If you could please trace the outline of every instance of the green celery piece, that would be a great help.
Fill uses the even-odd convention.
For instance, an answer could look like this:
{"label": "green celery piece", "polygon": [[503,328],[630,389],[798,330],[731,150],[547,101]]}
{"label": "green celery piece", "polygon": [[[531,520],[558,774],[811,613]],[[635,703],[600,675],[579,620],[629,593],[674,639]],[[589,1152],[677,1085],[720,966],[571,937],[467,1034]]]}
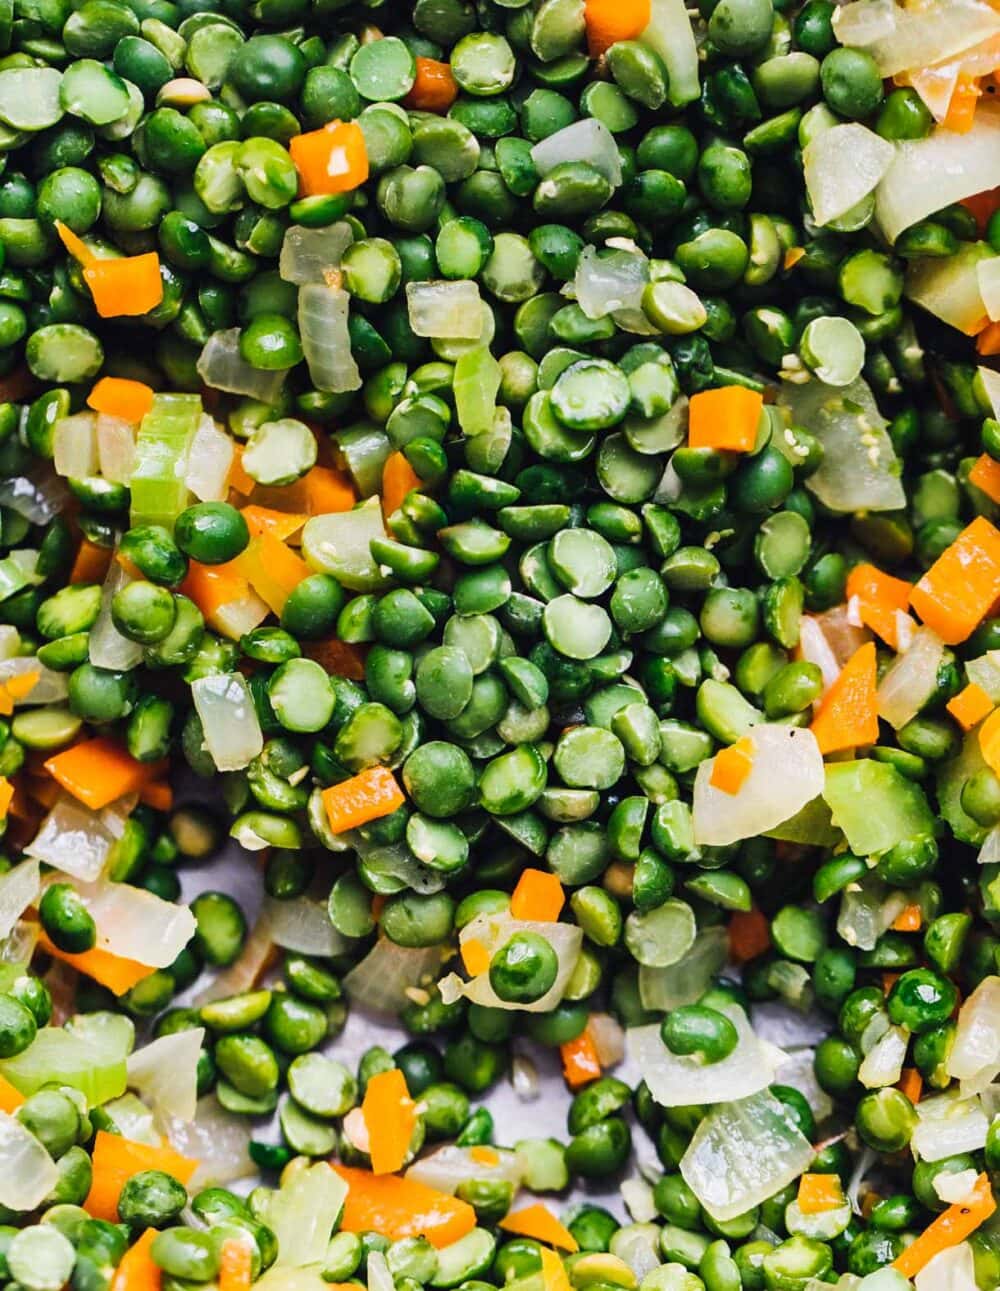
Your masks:
{"label": "green celery piece", "polygon": [[156,394],[150,411],[142,421],[137,438],[135,466],[130,480],[131,500],[131,526],[158,524],[172,531],[175,520],[188,504],[189,493],[185,480],[188,452],[202,412],[200,396],[188,394]]}
{"label": "green celery piece", "polygon": [[492,430],[496,406],[496,398],[501,382],[501,367],[488,348],[484,346],[463,354],[455,365],[453,387],[457,417],[462,430],[469,438]]}
{"label": "green celery piece", "polygon": [[828,848],[835,847],[841,838],[840,832],[832,825],[830,809],[821,795],[808,803],[797,813],[772,829],[766,831],[764,836],[772,839],[812,846]]}
{"label": "green celery piece", "polygon": [[833,824],[843,830],[851,851],[861,857],[882,855],[901,840],[934,833],[935,821],[923,791],[918,785],[904,777],[891,765],[867,759],[827,765],[823,796],[831,811]]}
{"label": "green celery piece", "polygon": [[21,1053],[0,1063],[0,1074],[27,1097],[49,1083],[69,1086],[81,1091],[90,1107],[97,1106],[125,1092],[127,1079],[125,1053],[117,1055],[86,1041],[59,1027],[46,1027],[39,1031],[31,1045]]}

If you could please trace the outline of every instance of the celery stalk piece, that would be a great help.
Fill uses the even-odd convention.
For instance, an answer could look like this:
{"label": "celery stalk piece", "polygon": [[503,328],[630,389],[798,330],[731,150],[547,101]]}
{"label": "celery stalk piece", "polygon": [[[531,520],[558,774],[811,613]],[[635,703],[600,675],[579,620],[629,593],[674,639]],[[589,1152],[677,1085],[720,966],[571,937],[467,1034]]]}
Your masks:
{"label": "celery stalk piece", "polygon": [[131,525],[158,524],[172,530],[176,518],[188,504],[189,492],[186,482],[189,450],[202,415],[200,396],[187,394],[156,394],[151,410],[141,423],[136,444],[136,459],[130,482],[131,494]]}

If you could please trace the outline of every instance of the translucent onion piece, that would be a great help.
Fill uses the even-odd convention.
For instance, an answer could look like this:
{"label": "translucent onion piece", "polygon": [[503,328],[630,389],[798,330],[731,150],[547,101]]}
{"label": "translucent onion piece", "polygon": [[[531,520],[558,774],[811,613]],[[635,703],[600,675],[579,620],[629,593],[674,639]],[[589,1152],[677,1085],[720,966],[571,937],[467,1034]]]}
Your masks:
{"label": "translucent onion piece", "polygon": [[0,877],[0,940],[4,940],[10,936],[25,909],[34,903],[40,892],[40,874],[38,862],[29,860],[16,865]]}
{"label": "translucent onion piece", "polygon": [[736,794],[730,794],[710,784],[715,759],[703,761],[696,772],[693,800],[693,822],[695,841],[699,844],[724,846],[759,834],[786,821],[822,792],[824,784],[823,761],[817,742],[811,731],[777,724],[760,724],[747,733],[753,748],[752,768]]}
{"label": "translucent onion piece", "polygon": [[8,965],[12,964],[25,968],[30,962],[38,939],[39,925],[35,920],[20,920],[7,938],[0,942],[0,964]]}
{"label": "translucent onion piece", "polygon": [[308,896],[302,896],[289,900],[265,899],[263,917],[267,920],[270,939],[278,946],[306,955],[332,956],[344,953],[352,943],[333,928],[327,912],[327,905]]}
{"label": "translucent onion piece", "polygon": [[645,1224],[653,1221],[659,1216],[653,1197],[652,1187],[643,1178],[633,1177],[622,1181],[620,1188],[622,1199],[633,1222]]}
{"label": "translucent onion piece", "polygon": [[224,392],[244,395],[270,405],[275,403],[285,379],[286,371],[266,371],[254,368],[243,359],[239,351],[239,327],[213,333],[204,346],[197,362],[197,371],[207,386]]}
{"label": "translucent onion piece", "polygon": [[216,607],[213,614],[213,626],[224,636],[231,640],[238,640],[259,625],[267,616],[270,611],[266,603],[248,588],[247,594],[238,600]]}
{"label": "translucent onion piece", "polygon": [[159,1115],[190,1121],[195,1117],[197,1101],[197,1070],[205,1028],[197,1027],[156,1038],[127,1058],[127,1077],[129,1086],[137,1090]]}
{"label": "translucent onion piece", "polygon": [[636,310],[640,308],[643,291],[649,280],[649,263],[647,257],[640,252],[631,253],[623,250],[606,251],[600,255],[594,246],[586,245],[578,260],[574,284],[578,304],[588,318],[597,319],[620,310]]}
{"label": "translucent onion piece", "polygon": [[817,617],[813,615],[803,614],[800,624],[800,636],[799,647],[802,658],[817,665],[821,671],[824,693],[833,683],[839,674],[841,667]]}
{"label": "translucent onion piece", "polygon": [[265,916],[261,915],[244,943],[242,951],[236,961],[220,973],[213,974],[207,985],[195,995],[193,1003],[198,1006],[233,995],[241,994],[255,986],[275,951],[269,922]]}
{"label": "translucent onion piece", "polygon": [[105,480],[128,485],[134,465],[136,452],[135,439],[135,427],[123,419],[102,413],[97,416],[96,434],[99,470]]}
{"label": "translucent onion piece", "polygon": [[126,1088],[126,1057],[124,1052],[115,1053],[64,1028],[50,1026],[39,1030],[32,1044],[20,1054],[0,1062],[0,1073],[27,1097],[47,1084],[66,1085],[81,1092],[92,1108],[124,1093]]}
{"label": "translucent onion piece", "polygon": [[587,1028],[602,1068],[607,1068],[618,1064],[625,1057],[625,1032],[617,1020],[608,1013],[591,1013]]}
{"label": "translucent onion piece", "polygon": [[977,1170],[973,1167],[953,1174],[943,1171],[932,1180],[932,1186],[939,1199],[949,1204],[962,1201],[974,1189],[977,1177]]}
{"label": "translucent onion piece", "polygon": [[478,916],[463,928],[459,940],[461,945],[471,939],[478,940],[484,947],[490,958],[517,933],[534,933],[544,938],[556,953],[559,963],[558,972],[550,990],[531,1004],[519,1004],[499,999],[490,984],[488,972],[483,972],[463,985],[461,993],[472,1002],[489,1007],[530,1012],[550,1011],[562,998],[576,964],[582,944],[582,931],[578,926],[556,922],[541,922],[514,919],[507,913]]}
{"label": "translucent onion piece", "polygon": [[932,629],[923,626],[915,634],[909,648],[895,659],[884,675],[878,689],[878,713],[897,731],[917,714],[936,689],[938,669],[944,653],[944,644]]}
{"label": "translucent onion piece", "polygon": [[255,706],[244,677],[238,673],[225,673],[195,679],[191,686],[193,700],[203,727],[206,746],[219,772],[241,770],[263,750],[263,739]]}
{"label": "translucent onion piece", "polygon": [[93,812],[68,795],[62,793],[43,821],[35,837],[24,849],[28,855],[85,882],[95,880],[100,876],[116,837],[105,814],[108,808],[99,813]]}
{"label": "translucent onion piece", "polygon": [[908,1046],[909,1034],[905,1029],[897,1026],[890,1026],[865,1056],[858,1073],[858,1079],[866,1088],[873,1089],[895,1084],[899,1081]]}
{"label": "translucent onion piece", "polygon": [[918,1159],[934,1162],[952,1156],[981,1149],[985,1144],[990,1123],[977,1098],[962,1098],[957,1090],[923,1099],[916,1104],[918,1121],[911,1138],[911,1150]]}
{"label": "translucent onion piece", "polygon": [[322,228],[309,228],[293,224],[286,230],[279,255],[279,276],[285,281],[301,285],[312,283],[329,283],[328,274],[339,267],[343,253],[353,243],[353,230],[345,220]]}
{"label": "translucent onion piece", "polygon": [[987,314],[991,321],[997,321],[1000,317],[1000,256],[995,256],[989,259],[980,260],[976,266],[980,296],[985,306]]}
{"label": "translucent onion piece", "polygon": [[248,1118],[234,1116],[222,1109],[213,1095],[199,1100],[195,1118],[191,1121],[171,1120],[165,1128],[171,1146],[180,1153],[199,1161],[199,1165],[189,1185],[192,1192],[200,1188],[216,1185],[221,1186],[246,1177],[251,1171],[247,1151],[251,1135],[252,1124]]}
{"label": "translucent onion piece", "polygon": [[369,1291],[395,1291],[395,1283],[385,1255],[382,1251],[374,1251],[368,1257],[366,1264],[367,1286]]}
{"label": "translucent onion piece", "polygon": [[348,1186],[341,1177],[323,1161],[293,1174],[267,1200],[266,1221],[278,1240],[277,1266],[298,1266],[319,1263],[324,1257],[331,1234],[348,1192]]}
{"label": "translucent onion piece", "polygon": [[656,968],[640,965],[638,972],[639,993],[643,1008],[658,1011],[666,1011],[696,1002],[708,988],[712,979],[727,962],[729,948],[726,928],[721,925],[700,930],[696,935],[694,942],[681,959],[667,968]]}
{"label": "translucent onion piece", "polygon": [[845,214],[872,193],[885,175],[895,156],[895,146],[859,123],[847,123],[830,127],[812,138],[803,151],[803,171],[810,204],[817,224],[825,225]]}
{"label": "translucent onion piece", "polygon": [[143,648],[141,644],[130,640],[120,633],[113,623],[111,611],[111,602],[115,594],[133,580],[117,560],[112,559],[103,587],[101,607],[98,617],[90,631],[88,645],[89,660],[94,666],[116,671],[130,671],[139,665],[143,658]]}
{"label": "translucent onion piece", "polygon": [[[616,1237],[615,1255],[626,1263],[636,1278],[641,1279],[660,1266],[659,1240],[660,1229],[649,1221],[642,1223],[636,1222],[625,1226]],[[654,1214],[649,1219],[658,1217],[654,1206]],[[650,1189],[648,1204],[652,1205]],[[643,1203],[641,1199],[639,1205],[641,1210]]]}
{"label": "translucent onion piece", "polygon": [[583,162],[595,168],[616,188],[622,184],[621,158],[612,133],[602,121],[592,117],[586,117],[559,130],[534,145],[531,150],[531,158],[538,173],[543,178],[555,167],[566,162]]}
{"label": "translucent onion piece", "polygon": [[938,1251],[916,1275],[913,1282],[917,1291],[978,1291],[978,1283],[975,1277],[975,1266],[972,1246],[966,1241]]}
{"label": "translucent onion piece", "polygon": [[671,106],[678,107],[697,99],[700,92],[698,51],[690,17],[683,0],[652,0],[650,20],[640,38],[642,43],[659,55],[668,70],[669,99]]}
{"label": "translucent onion piece", "polygon": [[76,884],[77,888],[97,927],[97,946],[117,956],[131,959],[154,968],[168,967],[187,944],[195,930],[195,919],[187,907],[167,901],[151,892],[127,883],[102,880],[91,884]]}
{"label": "translucent onion piece", "polygon": [[97,414],[93,412],[85,412],[58,419],[53,431],[53,465],[57,474],[64,477],[81,478],[96,475],[98,468],[98,455],[96,431]]}
{"label": "translucent onion piece", "polygon": [[858,884],[852,884],[843,892],[837,924],[838,935],[849,945],[863,951],[872,950],[880,937],[892,924],[906,906],[907,898],[904,893],[890,889],[878,879],[869,874]]}
{"label": "translucent onion piece", "polygon": [[968,681],[977,685],[996,703],[1000,702],[1000,651],[988,651],[983,655],[966,662],[965,667]]}
{"label": "translucent onion piece", "polygon": [[14,1211],[23,1212],[34,1210],[53,1190],[59,1177],[56,1165],[40,1141],[14,1117],[5,1112],[0,1112],[0,1204]]}
{"label": "translucent onion piece", "polygon": [[522,1178],[522,1167],[515,1152],[502,1149],[497,1152],[498,1161],[494,1164],[478,1160],[472,1149],[451,1144],[440,1148],[410,1165],[405,1176],[452,1196],[461,1184],[470,1180],[507,1181],[519,1185]]}
{"label": "translucent onion piece", "polygon": [[163,1137],[157,1128],[153,1113],[135,1094],[127,1093],[104,1104],[103,1110],[110,1116],[116,1127],[125,1138],[157,1147],[162,1146]]}
{"label": "translucent onion piece", "polygon": [[18,705],[47,704],[58,702],[66,698],[68,692],[67,675],[50,669],[38,661],[35,656],[18,656],[0,660],[0,683],[7,681],[12,677],[30,673],[39,674],[30,693],[18,701]]}
{"label": "translucent onion piece", "polygon": [[778,401],[791,410],[793,422],[812,431],[823,445],[824,455],[821,465],[807,480],[807,486],[826,507],[839,512],[897,510],[905,506],[906,499],[900,480],[900,465],[869,385],[861,377],[846,387],[833,387],[814,380],[802,384],[784,383]]}
{"label": "translucent onion piece", "polygon": [[[992,257],[990,247],[984,242],[961,243],[959,250],[953,255],[942,259],[928,258],[911,261],[906,272],[904,292],[907,298],[936,317],[968,335],[975,333],[986,319],[987,308],[980,291],[978,268],[980,263]],[[1000,150],[1000,130],[995,137],[995,146]]]}
{"label": "translucent onion piece", "polygon": [[744,1012],[737,1006],[720,1006],[737,1029],[738,1044],[727,1057],[718,1062],[703,1064],[694,1057],[673,1054],[662,1041],[659,1023],[629,1029],[627,1033],[628,1052],[640,1070],[654,1100],[663,1106],[673,1107],[696,1103],[729,1103],[757,1093],[773,1081],[775,1071],[785,1057],[784,1052],[757,1037]]}
{"label": "translucent onion piece", "polygon": [[[962,1005],[959,1013],[954,1043],[945,1064],[948,1074],[963,1081],[977,1080],[988,1073],[996,1073],[1000,1068],[1000,976],[992,975],[983,979]],[[992,1074],[984,1084],[992,1083]]]}
{"label": "translucent onion piece", "polygon": [[0,482],[0,505],[11,508],[34,524],[47,524],[63,510],[69,493],[61,478],[46,464],[38,464],[28,476],[17,476]]}
{"label": "translucent onion piece", "polygon": [[[925,6],[899,6],[888,0],[857,0],[834,10],[834,29],[839,41],[843,44],[865,49],[875,60],[883,77],[936,63],[968,49],[1000,31],[1000,18],[984,0],[938,0]],[[941,206],[955,199],[943,198]]]}
{"label": "translucent onion piece", "polygon": [[978,854],[977,859],[977,864],[995,864],[1000,862],[1000,826],[994,826],[987,835]]}
{"label": "translucent onion piece", "polygon": [[483,327],[482,303],[477,283],[470,280],[415,282],[406,284],[407,307],[410,325],[415,334],[422,337],[475,340],[480,337]]}
{"label": "translucent onion piece", "polygon": [[[896,147],[896,154],[877,191],[876,219],[888,239],[893,243],[900,232],[951,203],[994,187],[997,176],[996,160],[1000,146],[1000,111],[984,99],[977,109],[972,129],[961,135],[938,127],[923,139],[900,142]],[[1000,17],[988,9],[999,28]]]}
{"label": "translucent onion piece", "polygon": [[185,482],[190,491],[201,501],[224,501],[228,495],[228,479],[234,456],[234,445],[232,440],[209,415],[203,414],[198,424],[189,453]]}
{"label": "translucent onion piece", "polygon": [[357,390],[362,384],[360,373],[352,352],[348,326],[349,295],[340,287],[312,283],[300,288],[298,302],[298,322],[303,350],[312,382],[317,389],[337,393]]}
{"label": "translucent onion piece", "polygon": [[749,1210],[797,1178],[808,1166],[814,1155],[813,1146],[789,1120],[780,1102],[766,1090],[739,1101],[722,1104],[714,1108],[700,1122],[680,1163],[680,1172],[701,1203],[716,1221],[724,1222]]}
{"label": "translucent onion piece", "polygon": [[380,937],[372,949],[343,979],[343,985],[353,1003],[376,1012],[396,1013],[409,1002],[405,991],[410,987],[427,987],[433,983],[441,964],[441,947],[407,948],[397,945],[385,937]]}

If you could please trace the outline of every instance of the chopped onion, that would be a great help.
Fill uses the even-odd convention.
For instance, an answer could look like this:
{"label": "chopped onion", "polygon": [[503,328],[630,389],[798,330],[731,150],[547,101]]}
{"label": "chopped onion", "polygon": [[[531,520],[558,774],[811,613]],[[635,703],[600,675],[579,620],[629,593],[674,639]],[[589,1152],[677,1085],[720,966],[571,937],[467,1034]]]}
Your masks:
{"label": "chopped onion", "polygon": [[128,1057],[127,1062],[127,1083],[144,1097],[158,1114],[189,1122],[195,1117],[197,1102],[197,1069],[205,1032],[204,1028],[197,1027],[158,1037]]}
{"label": "chopped onion", "polygon": [[353,243],[353,230],[345,220],[320,228],[309,228],[293,224],[286,230],[279,255],[279,276],[285,281],[300,285],[315,283],[328,284],[330,271],[338,269],[344,252]]}
{"label": "chopped onion", "polygon": [[97,416],[96,432],[99,469],[102,477],[115,483],[128,484],[135,464],[136,449],[135,426],[123,419],[102,413]]}
{"label": "chopped onion", "polygon": [[972,1167],[964,1171],[953,1173],[942,1171],[937,1174],[932,1181],[932,1185],[939,1199],[949,1204],[963,1201],[973,1191],[978,1177],[976,1169]]}
{"label": "chopped onion", "polygon": [[625,1055],[625,1032],[617,1020],[608,1013],[591,1013],[587,1026],[587,1030],[602,1068],[608,1068],[616,1065],[622,1061]]}
{"label": "chopped onion", "polygon": [[[985,0],[937,0],[927,5],[899,6],[888,0],[857,0],[834,10],[833,26],[838,39],[843,44],[864,49],[873,57],[883,78],[936,63],[968,49],[1000,31],[1000,18]],[[944,197],[936,210],[954,199]]]}
{"label": "chopped onion", "polygon": [[522,1178],[522,1167],[515,1152],[505,1149],[497,1150],[497,1163],[479,1161],[473,1149],[451,1144],[440,1148],[410,1165],[405,1176],[451,1196],[462,1183],[473,1180],[498,1181],[505,1180],[518,1185]]}
{"label": "chopped onion", "polygon": [[905,506],[906,499],[900,480],[900,465],[870,387],[864,379],[858,378],[847,387],[835,387],[813,380],[800,384],[785,382],[780,392],[779,402],[790,408],[794,423],[809,429],[821,442],[825,454],[820,466],[808,479],[806,485],[826,507],[838,512],[898,510]]}
{"label": "chopped onion", "polygon": [[936,690],[938,669],[944,654],[944,644],[934,631],[927,627],[921,627],[915,634],[909,647],[894,660],[884,675],[878,689],[878,713],[897,731],[915,716]]}
{"label": "chopped onion", "polygon": [[[978,1291],[979,1285],[975,1276],[975,1265],[972,1247],[965,1241],[938,1251],[914,1277],[915,1291]],[[951,1177],[939,1174],[938,1179]]]}
{"label": "chopped onion", "polygon": [[886,173],[895,156],[895,146],[861,124],[853,122],[831,126],[815,135],[804,148],[802,157],[804,178],[813,215],[817,224],[823,226],[844,215],[874,191]]}
{"label": "chopped onion", "polygon": [[376,942],[372,949],[343,979],[343,985],[353,1003],[376,1012],[397,1013],[409,1002],[406,993],[408,987],[429,986],[433,983],[441,964],[441,947],[411,948],[401,947],[383,935]]}
{"label": "chopped onion", "polygon": [[352,352],[349,328],[349,295],[342,287],[311,283],[300,288],[298,300],[298,322],[303,350],[313,385],[319,390],[340,393],[359,389],[362,383],[360,373]]}
{"label": "chopped onion", "polygon": [[59,1178],[59,1173],[55,1163],[40,1141],[13,1116],[5,1112],[0,1112],[0,1204],[14,1211],[23,1212],[34,1210],[54,1190]]}
{"label": "chopped onion", "polygon": [[38,861],[28,860],[16,865],[0,877],[0,941],[6,940],[13,931],[23,912],[34,903],[40,893],[40,873]]}
{"label": "chopped onion", "polygon": [[640,37],[641,43],[657,53],[667,68],[670,105],[675,108],[696,100],[700,93],[698,51],[690,17],[684,0],[652,0],[649,22]]}
{"label": "chopped onion", "polygon": [[859,884],[851,884],[843,891],[837,925],[837,933],[848,945],[864,951],[873,950],[881,934],[888,930],[907,904],[907,896],[900,891],[890,889],[873,875],[866,875]]}
{"label": "chopped onion", "polygon": [[214,1095],[199,1100],[195,1118],[190,1121],[170,1120],[166,1128],[167,1137],[172,1147],[184,1155],[198,1160],[199,1164],[189,1186],[192,1192],[207,1186],[222,1186],[247,1176],[251,1171],[247,1151],[251,1135],[251,1123],[248,1118],[235,1116],[221,1108]]}
{"label": "chopped onion", "polygon": [[66,1085],[82,1093],[92,1108],[126,1092],[126,1055],[123,1051],[111,1052],[108,1046],[76,1034],[66,1028],[50,1026],[39,1030],[32,1044],[20,1054],[0,1062],[0,1073],[27,1097],[46,1085]]}
{"label": "chopped onion", "polygon": [[96,432],[97,414],[93,412],[84,412],[58,419],[53,429],[53,465],[57,474],[64,477],[81,478],[96,475],[98,468],[98,453]]}
{"label": "chopped onion", "polygon": [[515,1096],[522,1102],[529,1102],[538,1098],[540,1091],[538,1071],[533,1061],[528,1057],[522,1054],[515,1054],[511,1062],[511,1071],[510,1080]]}
{"label": "chopped onion", "polygon": [[810,1165],[815,1149],[787,1116],[781,1103],[766,1090],[736,1102],[724,1103],[712,1109],[699,1124],[681,1160],[678,1169],[702,1205],[717,1222],[724,1222],[751,1209],[796,1179]]}
{"label": "chopped onion", "polygon": [[[615,1234],[615,1246],[614,1255],[625,1262],[637,1279],[641,1280],[660,1266],[659,1243],[660,1227],[649,1221],[622,1226]],[[654,1208],[654,1214],[650,1219],[659,1217]],[[652,1194],[649,1189],[650,1204]],[[624,1198],[624,1185],[622,1191]]]}
{"label": "chopped onion", "polygon": [[867,1053],[859,1068],[858,1079],[866,1088],[873,1089],[895,1084],[899,1081],[908,1046],[909,1034],[903,1027],[889,1026],[885,1032]]}
{"label": "chopped onion", "polygon": [[531,157],[538,174],[543,178],[558,165],[568,162],[583,162],[598,170],[615,188],[622,184],[621,158],[614,137],[606,125],[595,117],[585,117],[545,137],[531,148]]}
{"label": "chopped onion", "polygon": [[822,624],[816,616],[804,613],[800,622],[800,632],[799,647],[802,658],[817,665],[821,671],[824,694],[838,677],[841,666],[823,630]]}
{"label": "chopped onion", "polygon": [[195,995],[193,1003],[198,1006],[233,995],[241,994],[255,986],[273,955],[274,945],[269,922],[265,916],[261,915],[244,943],[242,951],[236,961],[220,973],[213,974],[207,985]]}
{"label": "chopped onion", "polygon": [[620,1185],[620,1195],[633,1222],[644,1224],[653,1222],[659,1214],[653,1198],[653,1189],[647,1181],[637,1176],[624,1180]]}
{"label": "chopped onion", "polygon": [[[906,272],[904,293],[908,299],[921,306],[931,314],[968,335],[974,334],[986,319],[987,308],[980,292],[978,265],[993,256],[989,246],[982,242],[961,243],[955,254],[942,258],[930,257],[911,261]],[[994,147],[1000,151],[1000,129],[994,137]]]}
{"label": "chopped onion", "polygon": [[155,1147],[162,1147],[163,1137],[157,1128],[153,1112],[135,1094],[127,1093],[104,1104],[103,1108],[123,1137]]}
{"label": "chopped onion", "polygon": [[986,308],[987,314],[991,321],[1000,320],[1000,255],[987,259],[980,260],[976,266],[980,296]]}
{"label": "chopped onion", "polygon": [[728,936],[724,926],[719,925],[699,930],[692,945],[680,960],[666,968],[656,968],[640,965],[638,975],[640,1000],[645,1009],[664,1012],[696,1002],[707,990],[713,978],[725,965],[729,950]]}
{"label": "chopped onion", "polygon": [[[495,914],[478,916],[463,928],[459,940],[461,945],[470,940],[480,941],[490,958],[517,933],[533,933],[544,938],[556,953],[559,964],[557,975],[550,989],[537,1000],[529,1004],[520,1004],[500,999],[491,986],[488,972],[483,972],[464,984],[458,979],[461,995],[473,1002],[487,1007],[534,1012],[549,1012],[562,998],[576,964],[582,944],[582,931],[578,926],[556,922],[541,922],[513,919],[506,911]],[[445,989],[442,982],[442,998]]]}
{"label": "chopped onion", "polygon": [[228,479],[234,456],[234,442],[207,413],[200,418],[189,452],[185,482],[190,491],[201,501],[224,501],[228,495]]}
{"label": "chopped onion", "polygon": [[290,900],[266,899],[262,913],[268,924],[270,940],[276,945],[303,954],[329,957],[341,954],[353,944],[335,930],[330,921],[326,902],[304,895]]}
{"label": "chopped onion", "polygon": [[46,525],[63,510],[68,496],[68,491],[62,480],[46,462],[32,468],[30,475],[13,477],[0,482],[0,504],[17,512],[33,524]]}
{"label": "chopped onion", "polygon": [[19,920],[10,935],[0,943],[0,964],[27,967],[32,957],[38,940],[39,926],[35,920]]}
{"label": "chopped onion", "polygon": [[296,1266],[318,1263],[323,1260],[330,1237],[348,1192],[348,1187],[344,1180],[323,1161],[288,1176],[279,1189],[269,1197],[266,1207],[266,1221],[278,1240],[278,1253],[275,1263],[279,1266]]}
{"label": "chopped onion", "polygon": [[773,1081],[775,1071],[785,1057],[783,1051],[757,1037],[742,1009],[737,1006],[719,1005],[735,1026],[739,1042],[728,1056],[718,1062],[703,1064],[695,1056],[675,1055],[664,1045],[658,1023],[628,1029],[627,1042],[629,1054],[640,1070],[654,1100],[662,1106],[673,1107],[697,1103],[733,1102],[757,1093]]}
{"label": "chopped onion", "polygon": [[115,626],[112,619],[111,602],[116,593],[133,581],[131,577],[116,559],[112,559],[102,590],[101,609],[89,635],[88,648],[89,660],[94,666],[116,671],[130,671],[139,665],[144,657],[142,645],[125,637]]}
{"label": "chopped onion", "polygon": [[932,1162],[963,1153],[977,1151],[985,1145],[990,1123],[977,1098],[963,1098],[957,1089],[943,1094],[922,1099],[915,1105],[918,1119],[911,1138],[910,1147],[916,1158]]}
{"label": "chopped onion", "polygon": [[395,1283],[384,1253],[376,1250],[369,1255],[366,1261],[366,1278],[368,1291],[395,1291]]}
{"label": "chopped onion", "polygon": [[243,395],[272,406],[276,402],[286,376],[286,370],[270,371],[254,368],[242,358],[239,348],[240,329],[236,327],[215,332],[204,345],[196,365],[198,373],[207,386],[224,392]]}
{"label": "chopped onion", "polygon": [[649,281],[649,263],[647,257],[638,251],[610,250],[599,253],[593,245],[587,245],[580,254],[574,282],[577,302],[585,315],[591,319],[598,319],[619,310],[640,310],[643,292]]}
{"label": "chopped onion", "polygon": [[946,1069],[949,1075],[980,1088],[990,1084],[1000,1071],[1000,976],[991,975],[984,978],[963,1003],[959,1012],[954,1043],[946,1061]]}
{"label": "chopped onion", "polygon": [[701,763],[696,774],[693,801],[693,822],[695,841],[699,844],[723,846],[757,835],[786,821],[824,790],[823,760],[816,739],[810,730],[775,724],[760,724],[750,729],[747,736],[753,747],[751,769],[735,795],[711,784],[715,760],[707,759]]}
{"label": "chopped onion", "polygon": [[968,681],[977,685],[984,690],[994,703],[1000,703],[1000,651],[993,650],[966,662],[965,668]]}
{"label": "chopped onion", "polygon": [[77,888],[97,927],[97,946],[117,956],[131,959],[154,968],[167,968],[187,944],[195,930],[195,920],[189,908],[163,899],[152,892],[127,883],[102,880],[89,884],[76,884]]}
{"label": "chopped onion", "polygon": [[59,702],[68,696],[67,674],[49,669],[34,656],[19,655],[0,660],[0,683],[7,681],[12,677],[30,673],[38,674],[36,682],[29,693],[17,702],[20,704],[47,704]]}
{"label": "chopped onion", "polygon": [[198,678],[191,685],[192,697],[203,728],[206,746],[218,771],[235,771],[246,767],[263,749],[263,738],[253,699],[243,675],[235,672]]}
{"label": "chopped onion", "polygon": [[477,283],[471,280],[412,282],[405,286],[410,327],[418,337],[477,340],[483,331],[483,305]]}
{"label": "chopped onion", "polygon": [[35,837],[25,848],[26,854],[82,881],[94,881],[100,876],[116,838],[107,815],[108,808],[99,813],[92,811],[67,794],[61,794],[42,823]]}

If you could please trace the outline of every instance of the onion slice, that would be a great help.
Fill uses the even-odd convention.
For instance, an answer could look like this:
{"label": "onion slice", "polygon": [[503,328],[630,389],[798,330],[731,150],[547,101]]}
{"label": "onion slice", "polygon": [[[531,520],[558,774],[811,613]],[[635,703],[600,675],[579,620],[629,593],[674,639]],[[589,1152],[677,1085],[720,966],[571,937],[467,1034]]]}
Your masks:
{"label": "onion slice", "polygon": [[197,1101],[197,1072],[205,1031],[201,1026],[156,1038],[127,1058],[127,1077],[129,1085],[140,1093],[159,1115],[190,1121],[195,1117]]}
{"label": "onion slice", "polygon": [[58,1168],[40,1141],[13,1116],[5,1112],[0,1112],[0,1204],[14,1211],[23,1212],[34,1210],[54,1189],[59,1178]]}

